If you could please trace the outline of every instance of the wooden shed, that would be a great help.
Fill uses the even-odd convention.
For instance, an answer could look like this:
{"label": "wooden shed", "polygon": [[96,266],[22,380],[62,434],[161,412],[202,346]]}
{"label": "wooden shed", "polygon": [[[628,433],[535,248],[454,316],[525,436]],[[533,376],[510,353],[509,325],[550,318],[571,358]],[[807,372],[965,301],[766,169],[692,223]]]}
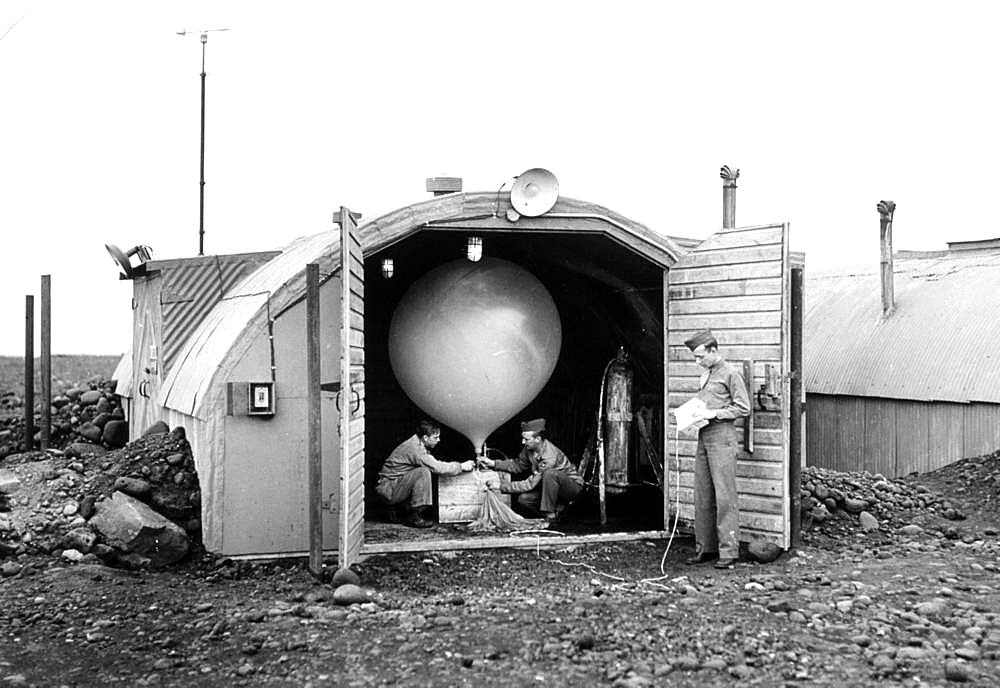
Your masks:
{"label": "wooden shed", "polygon": [[[302,555],[307,549],[307,410],[305,265],[319,263],[324,490],[324,546],[348,564],[361,554],[406,549],[452,548],[450,542],[365,542],[366,495],[385,456],[411,429],[418,411],[399,387],[388,364],[387,335],[391,316],[408,285],[432,268],[463,255],[468,234],[482,236],[486,253],[518,264],[539,278],[555,300],[563,327],[563,346],[551,380],[519,416],[495,431],[492,445],[517,447],[518,419],[531,414],[549,417],[554,441],[576,460],[586,450],[588,420],[594,418],[603,367],[622,345],[630,351],[636,370],[636,390],[656,412],[658,461],[666,463],[666,488],[652,505],[624,506],[640,512],[629,530],[596,533],[582,538],[609,540],[665,535],[675,506],[683,524],[693,519],[693,439],[676,440],[666,412],[696,392],[699,372],[682,341],[699,329],[711,326],[729,360],[753,360],[751,389],[763,391],[738,466],[742,526],[746,538],[768,538],[787,548],[791,541],[791,449],[795,430],[791,415],[791,282],[787,224],[724,229],[702,242],[679,242],[597,204],[561,197],[550,211],[536,217],[509,216],[509,194],[458,192],[409,205],[364,224],[297,240],[280,252],[147,263],[144,276],[135,280],[135,346],[130,377],[118,390],[130,399],[133,437],[157,417],[185,428],[193,449],[202,491],[203,536],[207,549],[231,556]],[[188,266],[232,263],[231,278],[210,283],[219,296],[193,297],[191,304],[213,302],[186,319],[187,328],[167,328],[170,287]],[[457,438],[436,452],[445,458],[471,458],[472,445]],[[475,546],[524,546],[525,540],[501,537],[480,539]],[[379,267],[384,257],[394,258],[395,275],[384,280]],[[272,408],[248,414],[256,394]],[[342,280],[344,264],[351,267],[346,285]],[[351,380],[338,392],[346,372]]]}
{"label": "wooden shed", "polygon": [[813,273],[807,277],[804,337],[808,427],[807,452],[811,465],[847,471],[867,470],[890,476],[929,471],[965,457],[981,455],[1000,449],[1000,370],[992,344],[1000,334],[1000,240],[981,242],[955,242],[946,251],[926,252],[904,251],[893,253],[894,310],[888,314],[883,313],[878,265]]}

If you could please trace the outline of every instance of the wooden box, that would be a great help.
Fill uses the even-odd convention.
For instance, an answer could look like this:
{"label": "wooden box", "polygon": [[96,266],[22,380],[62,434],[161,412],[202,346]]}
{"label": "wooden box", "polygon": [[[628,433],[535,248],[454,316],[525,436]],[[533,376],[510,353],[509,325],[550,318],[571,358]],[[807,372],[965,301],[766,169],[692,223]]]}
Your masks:
{"label": "wooden box", "polygon": [[[500,481],[499,473],[487,470],[475,470],[470,472],[446,476],[438,476],[438,519],[440,523],[455,523],[471,521],[479,517],[485,497],[484,489],[487,480]],[[502,501],[509,506],[511,497],[507,494],[500,494]]]}

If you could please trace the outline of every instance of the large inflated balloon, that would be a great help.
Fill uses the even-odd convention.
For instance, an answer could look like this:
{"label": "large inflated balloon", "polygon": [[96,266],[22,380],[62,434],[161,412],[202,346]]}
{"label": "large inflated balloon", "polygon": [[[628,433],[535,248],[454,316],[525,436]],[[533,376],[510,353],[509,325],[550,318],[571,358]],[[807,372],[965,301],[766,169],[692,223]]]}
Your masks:
{"label": "large inflated balloon", "polygon": [[399,384],[415,404],[432,417],[463,433],[479,452],[490,433],[529,404],[545,385],[554,370],[561,346],[561,326],[555,303],[541,282],[528,271],[506,260],[486,258],[475,263],[462,259],[441,266],[425,274],[407,290],[393,314],[389,332],[389,360]]}

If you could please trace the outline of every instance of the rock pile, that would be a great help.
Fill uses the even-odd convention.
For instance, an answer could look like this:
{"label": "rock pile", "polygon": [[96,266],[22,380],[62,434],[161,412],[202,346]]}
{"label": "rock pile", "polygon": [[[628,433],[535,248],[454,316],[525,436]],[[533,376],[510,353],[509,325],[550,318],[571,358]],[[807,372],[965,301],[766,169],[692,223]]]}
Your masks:
{"label": "rock pile", "polygon": [[[97,380],[84,384],[69,387],[53,396],[51,409],[50,448],[63,448],[67,445],[81,440],[111,449],[123,447],[128,439],[128,429],[118,396],[114,392],[114,382]],[[24,420],[21,414],[15,414],[0,422],[0,460],[9,455],[24,451]],[[23,400],[9,393],[3,397],[2,408],[12,412],[23,406]],[[38,424],[42,420],[36,411],[33,428],[35,447],[39,446],[41,434]]]}
{"label": "rock pile", "polygon": [[168,565],[185,557],[191,546],[190,540],[200,541],[200,492],[191,452],[181,427],[171,431],[162,423],[155,426],[144,436],[118,450],[108,451],[100,444],[79,441],[68,444],[64,450],[39,451],[10,455],[3,462],[3,471],[19,484],[13,489],[7,489],[7,512],[0,512],[0,556],[45,552],[73,562],[88,561],[135,567]]}
{"label": "rock pile", "polygon": [[810,466],[803,469],[801,476],[801,499],[802,523],[804,528],[823,524],[834,519],[854,521],[862,531],[876,531],[884,526],[897,527],[904,524],[901,514],[916,510],[938,514],[949,520],[963,520],[965,515],[938,493],[921,485],[866,472],[842,472]]}

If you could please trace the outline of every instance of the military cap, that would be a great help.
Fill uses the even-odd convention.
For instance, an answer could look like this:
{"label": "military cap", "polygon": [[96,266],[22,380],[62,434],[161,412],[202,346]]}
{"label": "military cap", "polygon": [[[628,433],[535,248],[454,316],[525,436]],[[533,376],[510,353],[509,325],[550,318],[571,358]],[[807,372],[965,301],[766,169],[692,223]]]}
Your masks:
{"label": "military cap", "polygon": [[693,352],[700,345],[710,346],[708,345],[717,346],[717,341],[713,333],[709,330],[704,330],[697,333],[683,343]]}
{"label": "military cap", "polygon": [[525,421],[521,423],[521,432],[533,432],[537,433],[546,430],[546,422],[544,418],[532,419],[534,420]]}

